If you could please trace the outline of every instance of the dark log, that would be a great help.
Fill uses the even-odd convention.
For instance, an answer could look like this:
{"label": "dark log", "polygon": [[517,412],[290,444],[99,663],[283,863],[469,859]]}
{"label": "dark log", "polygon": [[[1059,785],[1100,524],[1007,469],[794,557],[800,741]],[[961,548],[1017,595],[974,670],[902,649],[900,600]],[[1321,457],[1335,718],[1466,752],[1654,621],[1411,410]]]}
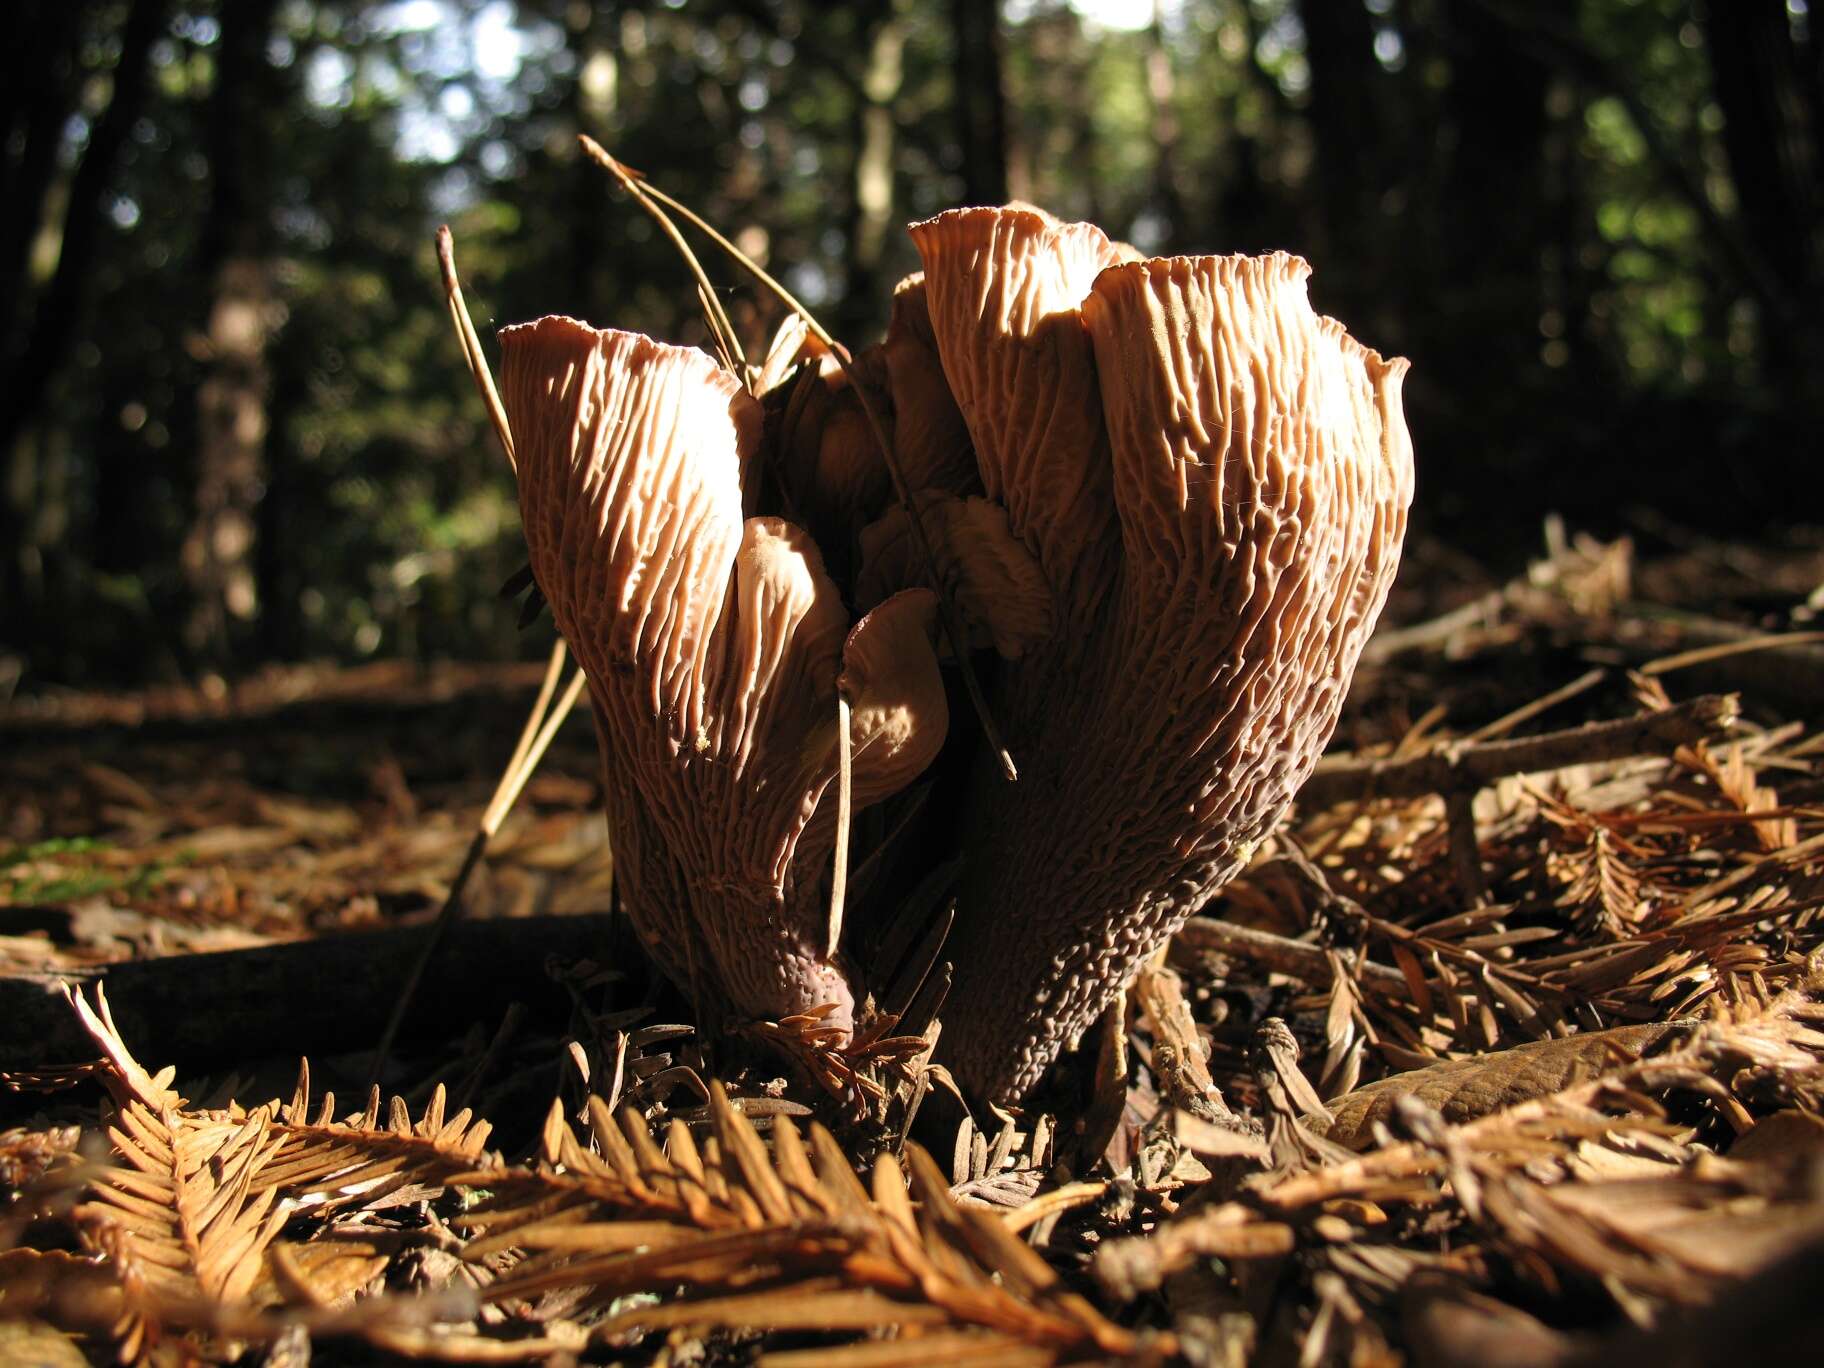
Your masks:
{"label": "dark log", "polygon": [[[168,1063],[192,1070],[220,1069],[274,1054],[322,1056],[373,1046],[431,928],[422,926],[237,950],[136,961],[63,973],[0,978],[0,1070],[27,1071],[90,1060],[99,1053],[57,988],[61,980],[86,990],[103,983],[118,1027],[131,1048],[154,1068]],[[613,952],[606,917],[545,916],[460,923],[452,927],[405,1028],[406,1038],[444,1038],[478,1025],[491,1031],[510,1004],[523,1006],[527,1022],[557,1025],[566,1018],[572,999],[546,972],[546,963],[572,964],[591,957],[604,963]],[[630,966],[642,978],[645,966]]]}

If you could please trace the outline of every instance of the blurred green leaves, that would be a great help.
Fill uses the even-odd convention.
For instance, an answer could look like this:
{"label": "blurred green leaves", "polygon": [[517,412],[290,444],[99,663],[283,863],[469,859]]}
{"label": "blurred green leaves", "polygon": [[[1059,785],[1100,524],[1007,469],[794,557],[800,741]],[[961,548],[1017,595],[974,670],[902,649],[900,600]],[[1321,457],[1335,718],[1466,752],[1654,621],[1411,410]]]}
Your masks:
{"label": "blurred green leaves", "polygon": [[[494,590],[521,560],[512,486],[450,336],[431,248],[436,224],[449,221],[479,330],[549,312],[701,342],[694,295],[671,249],[575,150],[583,130],[719,223],[859,344],[883,323],[892,281],[918,263],[899,233],[857,277],[857,146],[868,100],[885,101],[893,125],[892,216],[908,222],[962,196],[955,16],[948,0],[813,4],[806,0],[520,0],[282,0],[262,51],[260,238],[271,273],[264,467],[253,509],[261,616],[235,628],[234,661],[396,653],[491,657],[541,653],[543,626],[522,637]],[[1794,356],[1769,306],[1803,310],[1817,279],[1783,280],[1739,191],[1706,18],[1683,0],[1342,0],[1351,46],[1321,60],[1306,29],[1318,0],[1168,0],[1140,27],[1107,27],[1060,0],[1024,0],[1004,6],[1001,99],[1009,189],[1155,251],[1293,250],[1314,259],[1314,297],[1378,346],[1414,357],[1408,404],[1421,454],[1421,500],[1446,529],[1492,487],[1543,488],[1567,462],[1593,507],[1625,484],[1616,439],[1674,410],[1694,449],[1707,439],[1690,414],[1724,433],[1750,431],[1729,414],[1791,403]],[[109,184],[77,340],[13,452],[0,453],[0,532],[13,542],[0,583],[0,648],[35,681],[144,678],[196,669],[173,633],[191,591],[177,553],[196,516],[199,386],[212,367],[205,326],[214,289],[199,242],[218,179],[210,131],[225,0],[174,0],[152,54],[149,92]],[[60,200],[109,97],[129,0],[86,6],[61,90],[69,108],[41,221],[31,225],[28,307],[58,260]],[[749,351],[761,349],[777,313],[713,263]],[[1809,14],[1744,0],[1770,36],[1816,66]],[[904,26],[896,84],[876,89],[863,63],[879,24]],[[1815,177],[1824,158],[1796,105],[1778,153]],[[1322,98],[1345,83],[1360,123],[1324,126]],[[1538,109],[1479,108],[1477,85],[1492,79]],[[5,170],[22,174],[28,140],[8,124]],[[1365,183],[1347,197],[1333,192],[1344,171]]]}

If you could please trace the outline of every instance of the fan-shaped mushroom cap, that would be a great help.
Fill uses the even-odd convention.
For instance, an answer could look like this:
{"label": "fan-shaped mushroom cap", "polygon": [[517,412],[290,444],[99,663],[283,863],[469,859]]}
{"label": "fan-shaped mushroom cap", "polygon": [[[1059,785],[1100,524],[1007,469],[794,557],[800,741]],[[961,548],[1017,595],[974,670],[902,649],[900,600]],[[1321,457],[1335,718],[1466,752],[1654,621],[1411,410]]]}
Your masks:
{"label": "fan-shaped mushroom cap", "polygon": [[933,333],[922,272],[904,278],[895,289],[890,322],[883,349],[892,398],[894,451],[908,491],[934,489],[962,495],[979,489],[980,481],[966,423],[946,380]]}
{"label": "fan-shaped mushroom cap", "polygon": [[852,384],[834,356],[813,339],[806,340],[803,363],[790,390],[778,432],[779,475],[796,512],[839,570],[845,569],[856,530],[878,515],[892,495],[891,479],[855,385],[863,386],[878,418],[891,429],[892,411],[885,359],[880,348],[865,349],[851,364]]}
{"label": "fan-shaped mushroom cap", "polygon": [[779,478],[795,511],[815,537],[841,582],[846,582],[854,534],[887,509],[893,490],[891,474],[863,404],[864,396],[892,449],[907,489],[970,493],[981,487],[965,423],[946,382],[925,303],[922,274],[902,279],[895,291],[890,325],[884,342],[857,352],[845,373],[835,357],[795,314],[779,327],[758,383],[773,410]]}
{"label": "fan-shaped mushroom cap", "polygon": [[[965,820],[971,845],[950,953],[958,972],[946,1010],[946,1056],[966,1085],[994,1101],[1021,1096],[1161,942],[1243,864],[1252,845],[1274,827],[1328,740],[1352,671],[1393,578],[1410,497],[1411,457],[1398,397],[1405,362],[1385,362],[1308,308],[1304,264],[1291,258],[1178,258],[1113,265],[1099,233],[1014,211],[972,210],[916,227],[939,349],[970,425],[988,489],[1006,503],[1010,527],[1032,545],[1058,600],[1056,634],[1003,670],[996,704],[1023,772],[1017,786],[982,779]],[[1111,548],[1101,577],[1072,575],[1066,550],[1106,537]]]}
{"label": "fan-shaped mushroom cap", "polygon": [[1010,529],[1033,551],[1054,589],[1073,592],[1079,579],[1099,580],[1105,573],[1103,552],[1112,521],[1108,458],[1090,343],[1077,310],[1100,271],[1118,260],[1114,246],[1095,225],[1060,222],[1039,210],[970,208],[949,211],[908,230],[925,263],[925,297],[944,371],[973,439],[985,493],[1006,507]]}
{"label": "fan-shaped mushroom cap", "polygon": [[759,438],[759,405],[705,354],[559,317],[503,330],[502,392],[517,447],[521,511],[538,583],[587,675],[600,733],[617,870],[630,918],[661,964],[709,1009],[775,1017],[835,1003],[828,1025],[851,1024],[854,996],[842,968],[826,954],[823,890],[835,824],[820,801],[835,777],[838,675],[848,675],[856,800],[865,804],[897,790],[934,756],[945,730],[944,696],[928,634],[929,605],[912,593],[889,602],[849,632],[847,614],[808,535],[780,519],[742,519],[741,473]]}

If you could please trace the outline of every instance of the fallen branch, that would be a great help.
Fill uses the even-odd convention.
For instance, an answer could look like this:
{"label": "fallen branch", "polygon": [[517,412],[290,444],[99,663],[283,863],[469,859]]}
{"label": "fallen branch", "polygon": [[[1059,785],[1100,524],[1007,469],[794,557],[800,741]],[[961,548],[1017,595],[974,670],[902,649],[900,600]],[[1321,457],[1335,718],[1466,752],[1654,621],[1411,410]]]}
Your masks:
{"label": "fallen branch", "polygon": [[[1254,963],[1312,984],[1329,984],[1334,972],[1324,947],[1271,933],[1202,917],[1192,917],[1177,932],[1177,941],[1193,950],[1215,952]],[[1355,963],[1357,978],[1399,991],[1407,991],[1406,979],[1398,969],[1363,959]]]}
{"label": "fallen branch", "polygon": [[1610,761],[1646,753],[1661,753],[1726,734],[1737,722],[1740,708],[1737,694],[1701,696],[1670,708],[1632,718],[1599,722],[1525,738],[1469,744],[1449,743],[1430,753],[1403,759],[1361,759],[1343,755],[1322,760],[1297,797],[1307,809],[1372,798],[1411,798],[1433,793],[1446,794],[1472,792],[1508,775],[1559,769],[1578,764]]}
{"label": "fallen branch", "polygon": [[1676,670],[1694,687],[1743,690],[1762,702],[1808,709],[1815,701],[1818,678],[1824,673],[1824,646],[1811,631],[1768,634],[1756,628],[1658,604],[1628,601],[1616,604],[1610,622],[1591,622],[1573,618],[1560,629],[1583,644],[1592,656],[1599,652],[1615,654],[1656,676]]}
{"label": "fallen branch", "polygon": [[398,714],[476,698],[517,697],[536,688],[544,670],[538,663],[421,665],[396,659],[356,667],[270,666],[240,682],[213,689],[195,685],[160,686],[142,690],[107,692],[49,692],[0,704],[0,735],[21,746],[105,727],[189,734],[269,722],[291,726],[329,726],[371,718],[384,720]]}
{"label": "fallen branch", "polygon": [[[95,1050],[58,989],[59,982],[104,982],[122,1032],[157,1038],[161,1056],[191,1069],[240,1065],[266,1054],[326,1056],[374,1045],[401,985],[432,931],[422,926],[221,952],[174,956],[57,973],[0,978],[0,1070],[28,1070],[91,1058]],[[552,984],[544,966],[549,958],[565,963],[605,958],[607,920],[595,917],[543,916],[461,923],[450,927],[433,986],[412,1016],[412,1034],[432,1037],[456,1034],[475,1022],[492,1023],[513,1003],[523,1003],[535,1017],[562,1019],[571,999]]]}

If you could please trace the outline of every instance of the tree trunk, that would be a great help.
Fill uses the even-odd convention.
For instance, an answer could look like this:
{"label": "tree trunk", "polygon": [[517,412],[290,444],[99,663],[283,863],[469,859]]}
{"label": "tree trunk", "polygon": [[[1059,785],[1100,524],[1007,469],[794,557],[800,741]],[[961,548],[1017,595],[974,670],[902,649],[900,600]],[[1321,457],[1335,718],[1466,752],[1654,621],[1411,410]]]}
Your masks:
{"label": "tree trunk", "polygon": [[[570,140],[559,154],[570,164],[574,197],[569,218],[570,277],[574,302],[568,306],[584,319],[599,326],[609,322],[612,257],[609,247],[608,176]],[[612,147],[615,138],[608,125],[614,114],[618,79],[608,7],[593,0],[564,7],[567,41],[574,63],[565,101],[576,132],[585,133]]]}
{"label": "tree trunk", "polygon": [[[1797,316],[1812,317],[1809,302],[1817,279],[1813,235],[1817,219],[1816,149],[1812,145],[1817,93],[1806,79],[1783,0],[1713,0],[1705,6],[1705,29],[1715,95],[1724,117],[1723,141],[1739,207],[1739,220],[1751,247],[1783,291],[1798,304]],[[1762,317],[1762,357],[1775,377],[1790,377],[1803,354],[1803,347],[1782,318]]]}
{"label": "tree trunk", "polygon": [[[32,511],[40,505],[40,485],[49,470],[50,449],[28,454],[21,439],[67,358],[88,301],[89,276],[103,214],[103,201],[121,146],[142,108],[149,77],[149,51],[164,26],[168,0],[137,0],[127,14],[107,108],[92,123],[86,149],[71,178],[62,221],[57,263],[27,322],[21,298],[25,263],[20,257],[11,297],[0,304],[18,320],[0,340],[0,636],[21,639],[31,636],[32,619],[42,608],[42,582],[36,571],[41,552],[29,534]],[[34,170],[37,156],[54,152],[64,122],[59,118],[55,130],[38,129],[39,151],[34,153],[29,134],[17,179],[10,175],[6,211],[32,215],[15,247],[13,233],[7,235],[7,251],[30,252],[45,194],[32,188],[35,177],[48,174],[49,167]],[[46,116],[43,110],[15,104],[8,120],[15,126],[35,124]],[[57,34],[40,30],[47,43]],[[0,270],[12,258],[0,256]]]}
{"label": "tree trunk", "polygon": [[0,250],[0,355],[12,340],[12,329],[22,324],[27,268],[32,246],[40,230],[46,197],[54,176],[57,152],[80,85],[74,80],[83,4],[73,0],[68,4],[39,6],[29,12],[8,50],[0,80]]}
{"label": "tree trunk", "polygon": [[952,28],[956,49],[953,104],[961,163],[964,204],[1000,205],[1008,199],[1007,123],[1002,71],[1002,38],[998,0],[951,0]]}
{"label": "tree trunk", "polygon": [[1300,0],[1311,79],[1308,117],[1315,144],[1317,197],[1321,215],[1320,248],[1325,262],[1351,283],[1377,276],[1379,200],[1384,190],[1387,141],[1382,118],[1381,87],[1386,80],[1374,55],[1374,20],[1361,0]]}
{"label": "tree trunk", "polygon": [[[1433,361],[1446,385],[1462,367],[1484,382],[1490,366],[1502,367],[1515,379],[1538,364],[1541,319],[1546,302],[1542,247],[1553,225],[1553,187],[1548,171],[1548,90],[1555,73],[1550,64],[1518,42],[1505,19],[1475,4],[1448,6],[1444,13],[1444,42],[1452,70],[1442,105],[1448,151],[1437,214],[1445,229],[1439,255],[1439,297],[1449,315],[1471,322],[1481,345],[1440,349]],[[1571,24],[1574,0],[1538,0],[1526,13],[1565,28]]]}
{"label": "tree trunk", "polygon": [[215,284],[205,329],[206,366],[196,397],[198,433],[192,522],[180,555],[192,603],[185,626],[185,645],[200,659],[221,667],[230,660],[232,624],[250,622],[259,610],[255,562],[256,507],[263,492],[267,433],[268,345],[274,303],[264,224],[267,99],[271,68],[264,55],[276,0],[242,0],[223,9],[220,58],[210,114],[212,195],[199,246],[200,274]]}
{"label": "tree trunk", "polygon": [[1152,22],[1148,30],[1144,63],[1145,83],[1150,106],[1154,152],[1153,183],[1150,208],[1160,217],[1160,240],[1151,246],[1165,254],[1194,245],[1187,241],[1190,223],[1179,179],[1178,149],[1180,128],[1176,110],[1176,85],[1171,52],[1166,40],[1163,0],[1154,0]]}
{"label": "tree trunk", "polygon": [[121,145],[142,107],[149,74],[147,55],[163,24],[167,0],[139,0],[129,11],[109,104],[91,128],[88,146],[72,179],[56,269],[37,305],[30,329],[7,368],[0,407],[0,452],[9,449],[67,354],[85,298],[87,278],[103,213],[102,201]]}
{"label": "tree trunk", "polygon": [[903,56],[907,34],[903,2],[884,7],[866,3],[857,7],[857,23],[865,37],[866,59],[861,74],[856,112],[856,151],[853,169],[848,254],[844,297],[837,311],[848,334],[884,315],[889,284],[880,278],[890,230],[894,229],[895,107],[903,86]]}

